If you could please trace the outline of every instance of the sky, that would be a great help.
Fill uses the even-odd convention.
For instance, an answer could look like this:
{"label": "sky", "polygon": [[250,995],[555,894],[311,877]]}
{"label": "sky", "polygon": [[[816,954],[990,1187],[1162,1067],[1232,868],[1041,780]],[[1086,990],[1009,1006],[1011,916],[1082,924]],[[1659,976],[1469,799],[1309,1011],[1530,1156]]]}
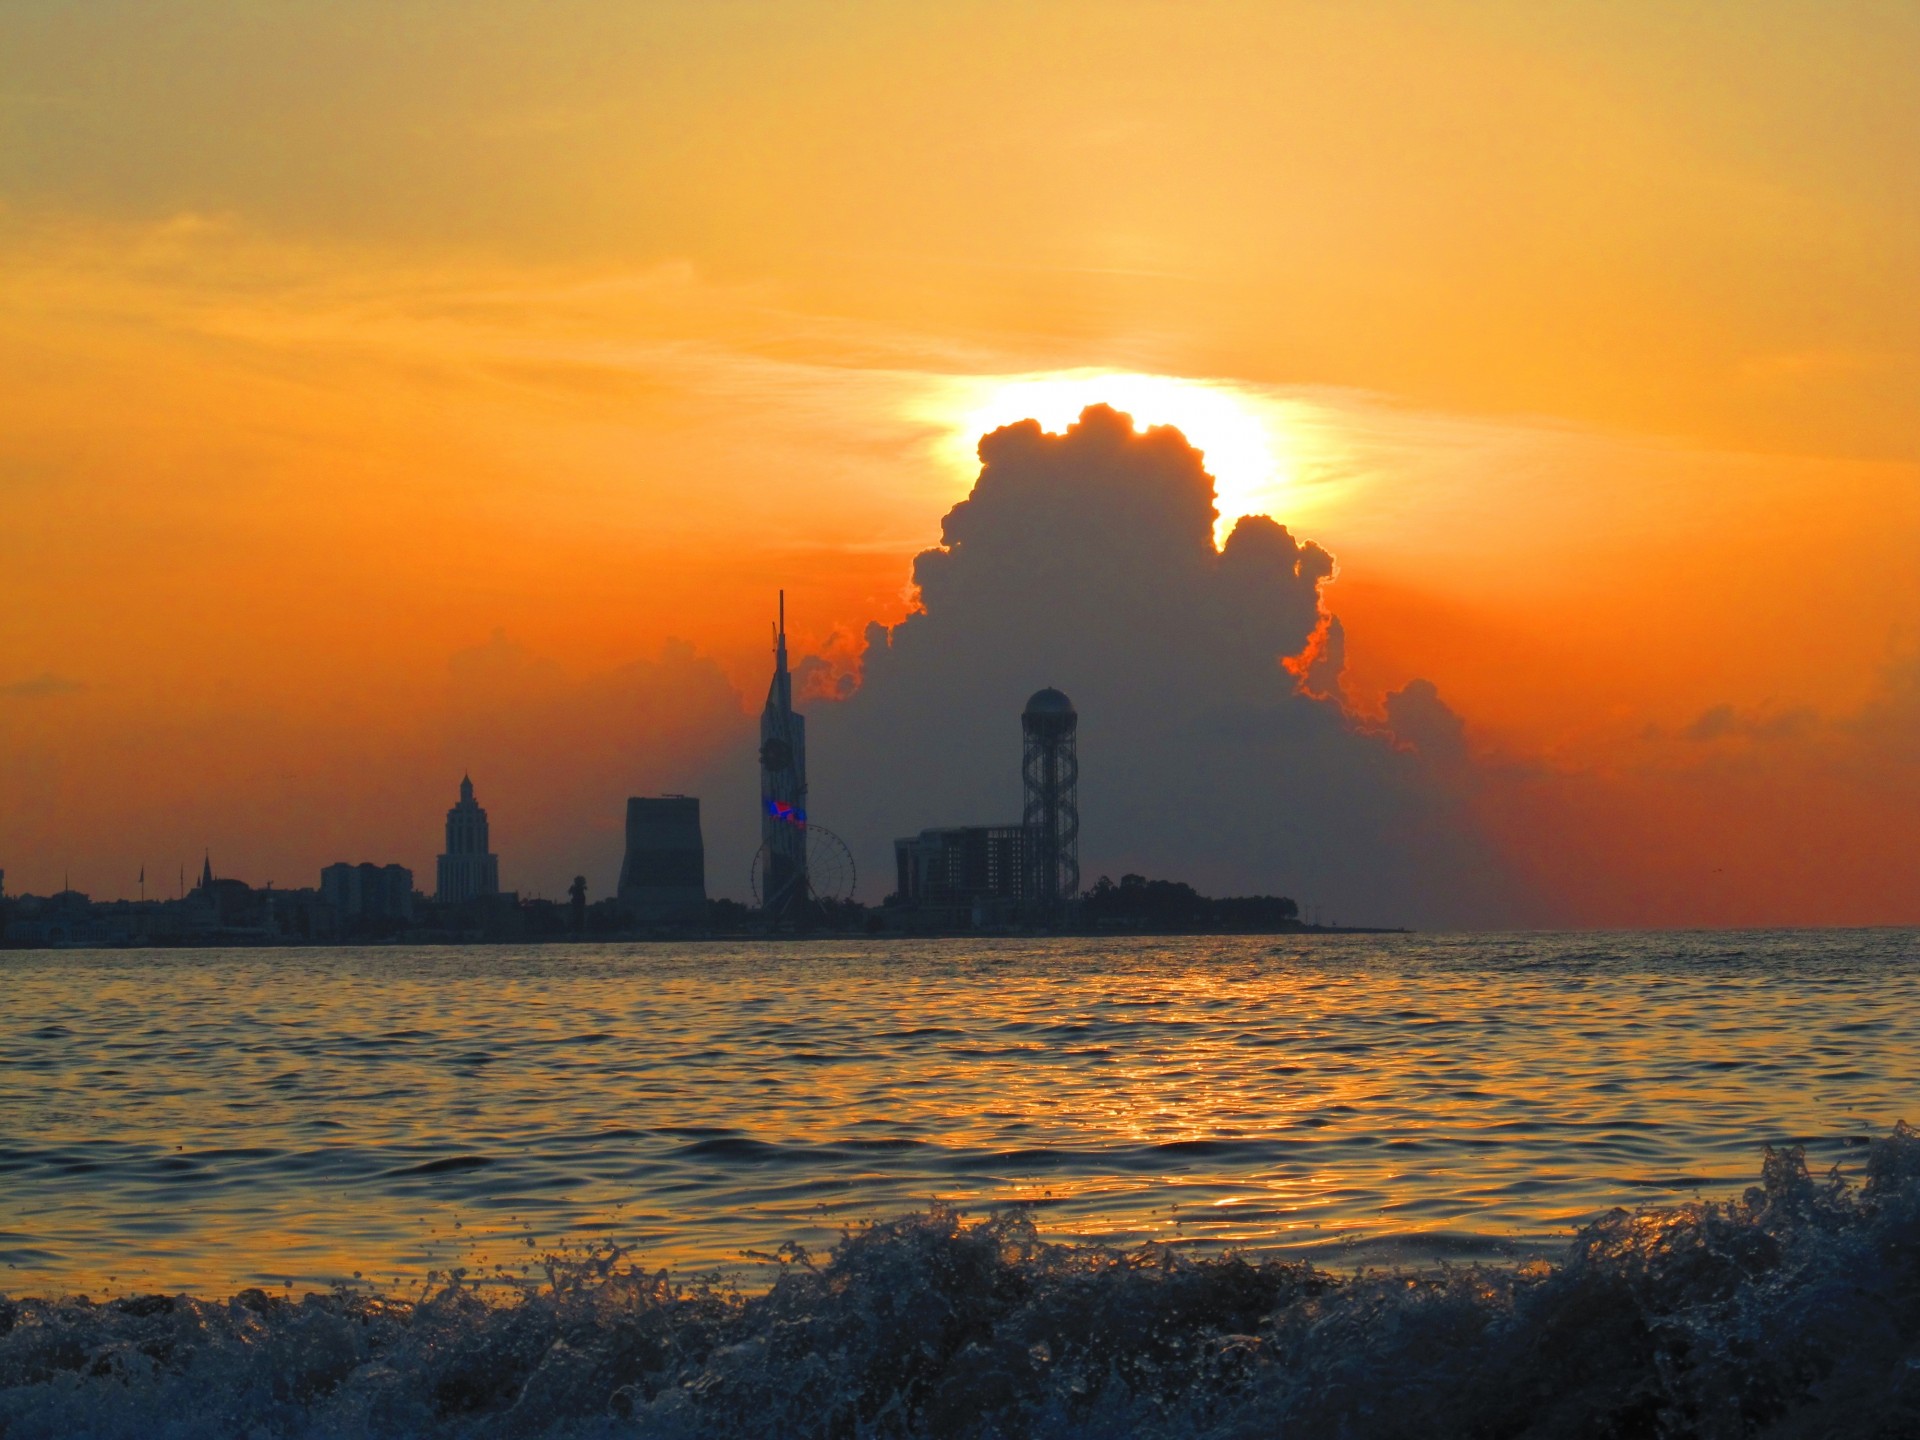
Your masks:
{"label": "sky", "polygon": [[[1061,435],[1088,404],[1182,428],[1214,482],[1214,541],[1261,513],[1331,557],[1307,600],[1338,621],[1339,657],[1296,685],[1360,776],[1376,760],[1499,878],[1462,906],[1376,876],[1331,840],[1272,851],[1112,804],[1082,863],[1294,894],[1392,923],[1656,925],[1920,923],[1920,86],[1920,12],[1905,4],[1408,3],[704,4],[21,3],[0,9],[0,856],[9,892],[165,893],[182,866],[305,886],[332,860],[399,860],[429,885],[443,813],[470,769],[510,886],[555,897],[576,872],[611,890],[624,795],[699,787],[707,798],[710,890],[744,896],[752,839],[739,749],[764,690],[774,592],[783,587],[823,754],[914,690],[905,670],[872,669],[893,636],[943,633],[915,577],[981,479],[980,437],[1031,416]],[[834,780],[869,902],[885,893],[886,823],[848,760]],[[954,779],[938,751],[919,759],[932,826]],[[1316,762],[1284,747],[1242,757],[1266,776]],[[1151,566],[1129,574],[1147,595],[1178,584]],[[820,777],[812,812],[832,825],[837,800]],[[1220,699],[1253,693],[1220,670]]]}

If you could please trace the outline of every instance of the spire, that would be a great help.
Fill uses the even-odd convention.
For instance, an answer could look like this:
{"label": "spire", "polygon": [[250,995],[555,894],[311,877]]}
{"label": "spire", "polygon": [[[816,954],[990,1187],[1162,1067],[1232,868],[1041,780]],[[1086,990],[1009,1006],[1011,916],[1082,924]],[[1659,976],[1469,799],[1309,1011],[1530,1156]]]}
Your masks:
{"label": "spire", "polygon": [[200,882],[200,887],[209,890],[214,879],[210,864],[210,851],[204,853],[202,876]]}
{"label": "spire", "polygon": [[460,789],[460,800],[463,804],[473,801],[473,787],[469,774],[463,773]]}
{"label": "spire", "polygon": [[[778,615],[775,632],[775,666],[769,689],[767,706],[784,714],[791,708],[791,689],[784,622],[784,589],[779,592]],[[784,719],[782,725],[783,732],[787,728]]]}
{"label": "spire", "polygon": [[775,628],[774,667],[760,728],[762,858],[756,861],[756,893],[763,907],[775,915],[785,915],[806,896],[806,811],[805,718],[794,711],[786,641],[784,591],[780,592]]}

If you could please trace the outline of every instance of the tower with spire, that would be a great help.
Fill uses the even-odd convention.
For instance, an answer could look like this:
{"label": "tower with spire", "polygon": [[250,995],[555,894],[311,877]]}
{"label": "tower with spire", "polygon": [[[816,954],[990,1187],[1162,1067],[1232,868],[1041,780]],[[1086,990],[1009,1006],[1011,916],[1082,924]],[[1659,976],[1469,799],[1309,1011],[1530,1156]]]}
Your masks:
{"label": "tower with spire", "polygon": [[240,924],[252,907],[254,892],[245,881],[216,875],[211,866],[210,850],[203,853],[203,864],[199,879],[188,897],[202,907],[213,924]]}
{"label": "tower with spire", "polygon": [[769,911],[782,914],[805,902],[808,894],[806,871],[806,779],[805,718],[794,710],[784,625],[784,594],[781,590],[775,634],[774,671],[761,720],[760,768],[762,809],[761,830],[765,859],[762,899]]}
{"label": "tower with spire", "polygon": [[446,814],[446,851],[438,857],[436,900],[442,903],[459,903],[499,894],[497,857],[490,852],[487,812],[477,804],[470,776],[463,775],[458,802]]}

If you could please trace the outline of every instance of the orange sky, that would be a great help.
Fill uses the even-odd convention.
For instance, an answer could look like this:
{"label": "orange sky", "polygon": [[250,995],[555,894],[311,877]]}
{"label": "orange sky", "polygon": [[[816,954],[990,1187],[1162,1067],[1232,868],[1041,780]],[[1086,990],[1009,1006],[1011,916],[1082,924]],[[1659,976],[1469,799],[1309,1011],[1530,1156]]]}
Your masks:
{"label": "orange sky", "polygon": [[[801,647],[846,655],[864,623],[906,613],[910,560],[969,486],[967,422],[1056,373],[1187,377],[1272,436],[1274,470],[1221,486],[1334,552],[1354,707],[1422,675],[1467,719],[1487,823],[1534,867],[1559,919],[1590,924],[1920,921],[1920,580],[1920,15],[1882,4],[1281,4],[380,6],[12,6],[0,19],[0,847],[9,889],[121,894],[211,847],[231,874],[305,885],[332,859],[396,858],[427,874],[459,767],[515,729],[503,700],[489,739],[458,714],[455,655],[503,643],[570,694],[643,660],[660,703],[625,726],[615,788],[662,789],[684,772],[714,696],[666,650],[679,640],[756,702],[772,589],[787,586]],[[491,792],[506,882],[554,895],[579,865],[605,891],[607,830],[572,844],[582,803],[534,732]]]}

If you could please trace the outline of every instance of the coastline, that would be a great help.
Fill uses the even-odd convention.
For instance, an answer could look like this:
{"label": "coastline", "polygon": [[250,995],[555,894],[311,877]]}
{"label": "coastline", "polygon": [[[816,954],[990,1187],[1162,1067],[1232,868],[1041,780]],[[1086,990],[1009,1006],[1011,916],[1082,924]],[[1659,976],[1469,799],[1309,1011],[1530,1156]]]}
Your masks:
{"label": "coastline", "polygon": [[0,953],[36,953],[155,950],[437,948],[502,945],[563,948],[618,944],[651,944],[936,941],[978,941],[984,939],[1256,938],[1270,936],[1414,935],[1421,932],[1405,927],[1301,924],[1250,929],[1213,929],[1126,927],[1030,929],[988,928],[757,930],[636,930],[582,935],[562,934],[493,935],[441,932],[405,933],[375,937],[329,937],[226,935],[195,937],[142,937],[125,940],[22,944],[0,941]]}

